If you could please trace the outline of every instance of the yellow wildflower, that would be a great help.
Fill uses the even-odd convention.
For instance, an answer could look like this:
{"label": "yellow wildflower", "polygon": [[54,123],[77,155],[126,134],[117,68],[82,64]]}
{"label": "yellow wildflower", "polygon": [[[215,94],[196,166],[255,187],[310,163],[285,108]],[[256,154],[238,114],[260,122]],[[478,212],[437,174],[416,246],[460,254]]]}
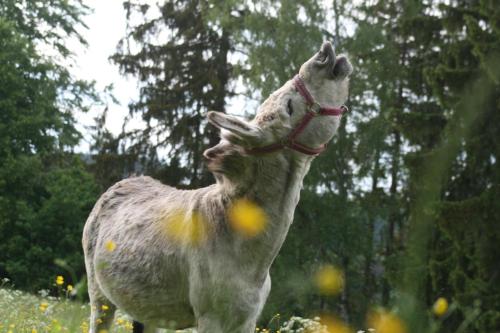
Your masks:
{"label": "yellow wildflower", "polygon": [[331,296],[335,295],[339,293],[343,290],[344,286],[344,277],[342,271],[338,269],[331,265],[324,265],[316,272],[314,280],[316,286],[321,294]]}
{"label": "yellow wildflower", "polygon": [[103,323],[102,319],[98,318],[96,320],[97,325],[98,324],[102,324]]}
{"label": "yellow wildflower", "polygon": [[101,329],[97,332],[100,333],[108,333],[108,330],[104,329]]}
{"label": "yellow wildflower", "polygon": [[115,250],[116,248],[116,244],[111,240],[109,240],[105,242],[105,247],[108,252],[111,252]]}
{"label": "yellow wildflower", "polygon": [[73,290],[73,286],[71,285],[67,285],[67,291],[70,292]]}
{"label": "yellow wildflower", "polygon": [[371,313],[368,318],[368,325],[374,329],[378,333],[406,333],[407,331],[405,326],[402,320],[394,314],[381,310],[383,311],[379,311]]}
{"label": "yellow wildflower", "polygon": [[89,332],[89,328],[87,322],[85,321],[83,322],[82,323],[80,327],[82,332],[83,333],[87,333]]}
{"label": "yellow wildflower", "polygon": [[247,199],[239,199],[234,202],[230,208],[228,213],[229,221],[234,230],[244,236],[249,238],[254,237],[263,232],[267,224],[267,217],[264,211],[259,206]]}
{"label": "yellow wildflower", "polygon": [[104,304],[101,306],[101,308],[103,311],[107,311],[109,308],[109,306]]}
{"label": "yellow wildflower", "polygon": [[433,306],[433,312],[436,316],[440,317],[444,315],[447,312],[448,308],[448,302],[445,297],[441,297],[437,299]]}
{"label": "yellow wildflower", "polygon": [[64,284],[64,277],[60,275],[56,277],[56,284],[60,286]]}
{"label": "yellow wildflower", "polygon": [[329,315],[322,315],[320,318],[320,323],[325,326],[326,326],[327,330],[328,333],[351,333],[352,331],[348,326],[339,319]]}
{"label": "yellow wildflower", "polygon": [[49,303],[43,302],[42,302],[39,306],[39,310],[43,312],[45,312],[46,308],[47,310],[48,304]]}
{"label": "yellow wildflower", "polygon": [[121,318],[119,318],[116,320],[116,324],[121,325],[123,325],[125,321]]}
{"label": "yellow wildflower", "polygon": [[36,327],[35,329],[34,327],[31,331],[31,333],[37,333]]}

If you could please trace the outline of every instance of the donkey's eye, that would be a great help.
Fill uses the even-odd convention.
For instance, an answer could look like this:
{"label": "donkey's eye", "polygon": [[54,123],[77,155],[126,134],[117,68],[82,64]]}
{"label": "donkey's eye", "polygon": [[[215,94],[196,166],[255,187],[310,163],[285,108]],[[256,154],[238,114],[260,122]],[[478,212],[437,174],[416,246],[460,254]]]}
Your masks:
{"label": "donkey's eye", "polygon": [[290,116],[294,113],[293,112],[292,102],[290,98],[287,103],[287,112]]}

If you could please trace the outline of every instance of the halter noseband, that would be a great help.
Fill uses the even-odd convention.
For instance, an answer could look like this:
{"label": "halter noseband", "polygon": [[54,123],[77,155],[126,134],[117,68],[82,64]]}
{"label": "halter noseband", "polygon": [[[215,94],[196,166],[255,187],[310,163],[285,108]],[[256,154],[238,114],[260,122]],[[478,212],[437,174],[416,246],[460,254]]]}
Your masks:
{"label": "halter noseband", "polygon": [[293,129],[289,135],[279,142],[265,146],[246,149],[246,154],[259,154],[268,153],[287,148],[295,150],[308,155],[318,155],[326,149],[326,143],[316,148],[312,148],[299,143],[295,140],[305,128],[312,118],[318,115],[339,116],[349,110],[344,104],[339,108],[322,107],[318,102],[317,103],[307,89],[304,82],[298,74],[294,77],[294,86],[304,99],[307,106],[307,112],[297,126]]}

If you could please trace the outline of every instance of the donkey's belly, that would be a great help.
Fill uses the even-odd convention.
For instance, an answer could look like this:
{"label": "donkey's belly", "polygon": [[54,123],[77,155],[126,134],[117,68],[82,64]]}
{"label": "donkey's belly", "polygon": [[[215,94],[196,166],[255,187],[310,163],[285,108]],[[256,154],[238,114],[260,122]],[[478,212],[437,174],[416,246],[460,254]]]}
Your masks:
{"label": "donkey's belly", "polygon": [[182,260],[175,256],[156,253],[150,249],[144,252],[136,248],[132,255],[128,253],[120,253],[118,249],[113,255],[105,257],[101,268],[96,262],[96,275],[99,286],[104,295],[118,307],[138,321],[160,327],[175,328],[181,328],[193,326],[194,322],[194,316],[189,301],[189,294],[187,276]]}

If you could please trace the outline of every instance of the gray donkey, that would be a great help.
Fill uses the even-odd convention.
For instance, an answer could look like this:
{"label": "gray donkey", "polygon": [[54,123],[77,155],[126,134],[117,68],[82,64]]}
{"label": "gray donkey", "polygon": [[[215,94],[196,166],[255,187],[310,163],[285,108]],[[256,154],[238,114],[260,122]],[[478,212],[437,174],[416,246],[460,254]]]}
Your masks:
{"label": "gray donkey", "polygon": [[[219,112],[208,112],[208,121],[222,131],[219,144],[203,152],[209,168],[217,182],[207,187],[194,190],[180,190],[163,184],[149,177],[128,178],[117,183],[105,192],[97,202],[86,223],[83,234],[83,243],[91,306],[90,333],[96,333],[109,328],[116,308],[120,308],[134,319],[134,332],[144,331],[151,332],[160,327],[180,329],[196,326],[199,333],[254,332],[257,320],[271,289],[269,269],[284,241],[292,221],[304,178],[314,157],[321,152],[337,130],[348,93],[348,78],[353,68],[345,56],[336,56],[331,43],[325,42],[317,53],[300,67],[299,74],[276,91],[261,105],[255,118],[250,122]],[[231,220],[231,210],[235,202],[243,199],[252,203],[262,211],[268,222],[262,232],[242,233]]]}

